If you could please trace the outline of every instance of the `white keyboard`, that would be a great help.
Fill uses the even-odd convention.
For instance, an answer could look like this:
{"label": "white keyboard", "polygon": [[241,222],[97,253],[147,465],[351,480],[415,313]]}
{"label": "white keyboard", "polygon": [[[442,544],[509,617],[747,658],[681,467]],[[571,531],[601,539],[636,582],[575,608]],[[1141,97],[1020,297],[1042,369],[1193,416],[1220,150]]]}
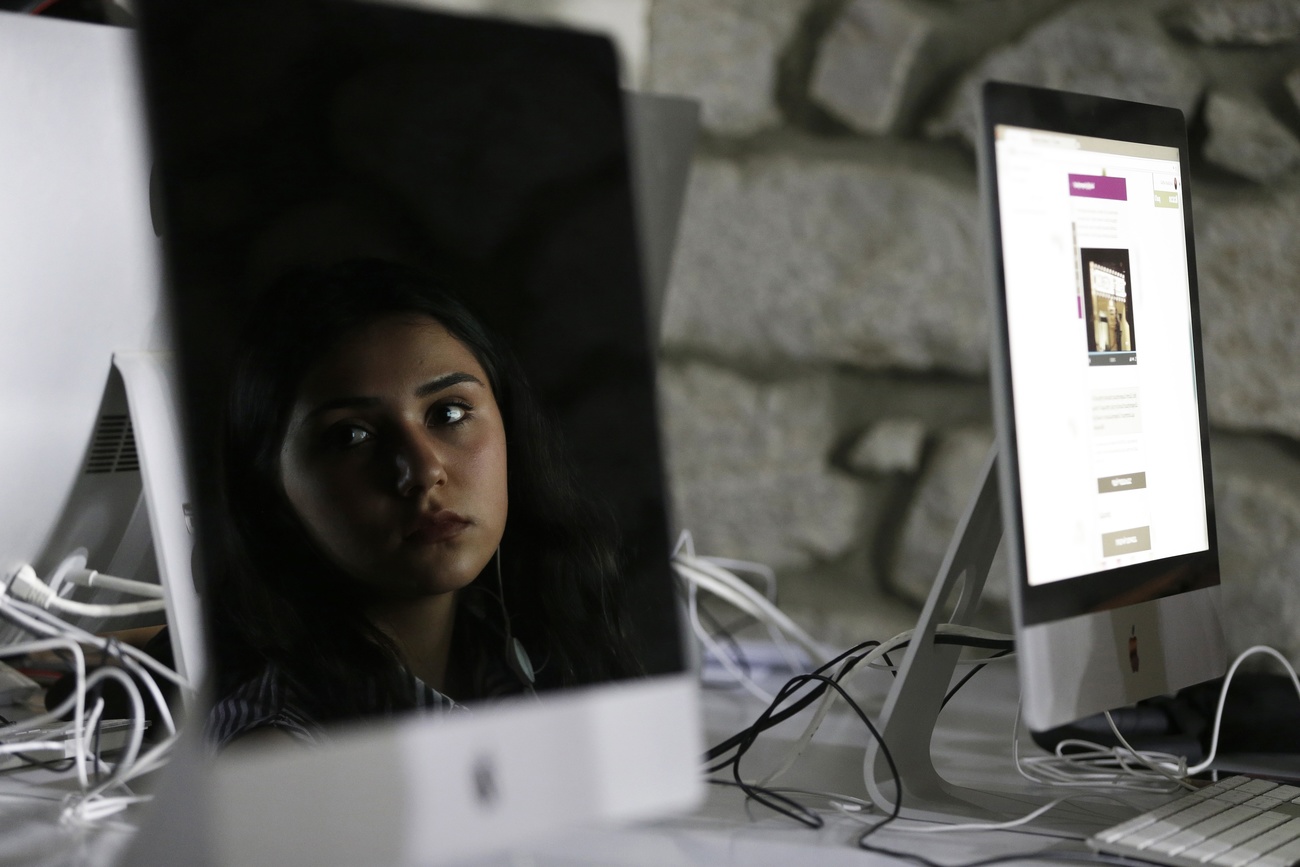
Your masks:
{"label": "white keyboard", "polygon": [[1184,867],[1289,867],[1300,864],[1300,787],[1234,775],[1093,836],[1087,843],[1093,850]]}

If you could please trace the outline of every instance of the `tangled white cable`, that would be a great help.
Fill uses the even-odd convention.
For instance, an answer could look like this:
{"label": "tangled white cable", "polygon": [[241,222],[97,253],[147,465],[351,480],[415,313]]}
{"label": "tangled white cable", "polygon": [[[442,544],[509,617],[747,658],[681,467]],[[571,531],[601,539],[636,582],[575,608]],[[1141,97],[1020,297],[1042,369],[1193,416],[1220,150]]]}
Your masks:
{"label": "tangled white cable", "polygon": [[[187,701],[193,695],[193,688],[175,672],[137,648],[92,634],[62,619],[55,611],[88,616],[119,616],[164,610],[159,586],[108,576],[84,568],[84,556],[75,551],[56,572],[57,581],[108,588],[149,598],[145,602],[94,605],[64,599],[56,588],[43,583],[29,565],[18,568],[0,588],[0,616],[38,638],[32,641],[0,647],[0,657],[65,649],[72,657],[75,688],[63,702],[40,715],[0,729],[0,753],[19,753],[45,747],[64,748],[61,741],[22,741],[6,744],[4,739],[22,729],[27,731],[58,722],[71,711],[72,727],[71,747],[80,791],[64,798],[63,821],[78,824],[95,823],[148,798],[132,793],[126,784],[163,764],[177,736],[177,726],[155,677],[162,677],[178,687]],[[87,690],[107,680],[117,683],[124,691],[130,710],[130,725],[126,742],[107,779],[91,782],[91,764],[97,776],[101,762],[94,738],[105,706],[101,698],[87,711]],[[146,751],[142,751],[146,716],[141,686],[152,699],[167,735]],[[112,662],[88,673],[83,647],[94,647]]]}
{"label": "tangled white cable", "polygon": [[156,586],[100,574],[92,570],[83,570],[70,576],[71,581],[88,586],[99,585],[138,594],[139,588],[148,587],[146,594],[155,597],[147,601],[106,605],[79,602],[63,598],[52,588],[40,580],[29,565],[24,564],[13,574],[6,590],[15,597],[38,605],[46,609],[53,608],[73,615],[89,617],[117,617],[165,611],[165,602],[161,597],[161,589]]}
{"label": "tangled white cable", "polygon": [[[819,666],[828,659],[825,648],[776,606],[768,595],[774,595],[775,579],[770,569],[760,564],[726,558],[697,557],[689,531],[683,531],[673,552],[672,563],[675,572],[687,587],[698,587],[723,600],[767,626],[775,645],[782,650],[792,668],[799,669],[798,656],[789,650],[788,640],[794,640]],[[736,574],[731,569],[758,575],[766,581],[770,594],[765,596]]]}
{"label": "tangled white cable", "polygon": [[1108,786],[1137,791],[1171,792],[1180,787],[1191,788],[1186,779],[1209,769],[1217,754],[1223,713],[1229,688],[1238,669],[1247,658],[1257,654],[1267,654],[1282,664],[1300,696],[1300,678],[1289,661],[1273,648],[1258,645],[1241,652],[1229,668],[1219,693],[1208,755],[1201,763],[1189,767],[1185,757],[1162,752],[1136,750],[1127,742],[1108,712],[1106,717],[1120,745],[1109,747],[1086,741],[1071,739],[1058,743],[1054,755],[1024,758],[1020,756],[1018,741],[1019,712],[1013,730],[1013,754],[1018,771],[1027,779],[1058,786]]}
{"label": "tangled white cable", "polygon": [[1025,757],[1020,754],[1019,745],[1020,712],[1018,707],[1012,734],[1013,761],[1020,776],[1033,782],[1061,787],[1106,787],[1138,792],[1170,793],[1184,785],[1178,772],[1167,768],[1181,768],[1181,776],[1186,776],[1186,760],[1168,753],[1136,750],[1114,729],[1122,744],[1111,747],[1080,739],[1063,739],[1051,755]]}

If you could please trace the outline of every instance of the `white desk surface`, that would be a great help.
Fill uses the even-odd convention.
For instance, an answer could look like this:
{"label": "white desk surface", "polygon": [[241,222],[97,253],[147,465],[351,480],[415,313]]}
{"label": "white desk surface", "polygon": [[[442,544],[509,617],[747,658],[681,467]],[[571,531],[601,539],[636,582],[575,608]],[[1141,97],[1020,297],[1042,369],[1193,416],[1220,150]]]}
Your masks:
{"label": "white desk surface", "polygon": [[[826,826],[814,831],[745,798],[738,789],[709,786],[705,804],[694,813],[635,827],[586,831],[534,846],[501,858],[475,862],[475,867],[491,865],[660,867],[800,865],[849,865],[911,863],[860,850],[856,842],[867,825],[879,821],[878,813],[849,814],[835,809],[826,799],[800,798],[802,803],[819,811]],[[1018,688],[1013,664],[997,663],[980,672],[947,707],[935,737],[936,768],[951,782],[988,790],[1037,793],[1044,802],[1067,793],[1022,781],[1012,763],[1011,738]],[[1039,852],[1056,847],[1086,852],[1083,842],[1031,831],[991,831],[920,835],[897,830],[922,824],[902,821],[872,837],[870,843],[887,849],[918,852],[940,863],[957,865],[994,856]],[[862,780],[863,750],[869,734],[854,714],[846,710],[829,715],[810,750],[791,773],[774,784],[866,797]],[[703,696],[708,743],[716,743],[750,723],[762,706],[743,693],[711,690]],[[755,780],[775,766],[786,745],[801,733],[811,709],[778,728],[758,745],[743,765],[746,780]],[[1099,830],[1168,800],[1170,796],[1123,794],[1120,802],[1100,800],[1079,804],[1080,811],[1095,815],[1090,830]],[[874,718],[890,685],[890,675],[882,671],[864,674],[859,691],[868,699],[864,707]],[[1042,754],[1022,729],[1020,736],[1022,753]]]}
{"label": "white desk surface", "polygon": [[108,821],[86,828],[60,822],[63,795],[76,792],[75,777],[68,773],[57,773],[39,768],[0,771],[0,865],[7,867],[98,867],[114,864],[134,834],[129,818],[124,822]]}
{"label": "white desk surface", "polygon": [[[898,861],[859,850],[856,841],[868,823],[879,821],[878,814],[838,812],[826,799],[801,798],[824,816],[826,826],[815,831],[749,801],[737,789],[708,786],[706,802],[695,812],[633,827],[583,830],[474,863],[474,867],[547,867],[595,865],[619,867],[685,867],[689,865],[857,865]],[[58,791],[69,782],[40,771],[30,770],[0,775],[0,867],[51,867],[114,864],[129,841],[132,814],[92,831],[59,825]],[[1019,778],[1011,762],[1011,735],[1017,688],[1013,665],[1000,662],[978,674],[946,709],[934,742],[937,768],[951,781],[977,788],[1021,791],[1033,787]],[[844,709],[830,714],[810,749],[793,771],[776,784],[865,797],[862,779],[863,748],[869,735],[854,715]],[[955,865],[998,855],[1036,852],[1059,846],[1082,852],[1083,843],[1018,831],[974,832],[921,836],[889,828],[871,838],[874,844],[889,849],[915,851],[942,863]],[[710,745],[751,723],[762,705],[740,691],[707,690],[703,702]],[[746,779],[758,779],[784,752],[783,747],[800,734],[810,709],[761,740],[743,766]],[[1126,807],[1096,801],[1098,830],[1166,800],[1168,796],[1125,796]],[[865,673],[858,689],[870,714],[878,711],[891,680],[886,672]],[[47,787],[51,800],[13,797],[35,785]],[[1022,731],[1022,750],[1039,751]],[[1045,801],[1062,793],[1038,787]]]}

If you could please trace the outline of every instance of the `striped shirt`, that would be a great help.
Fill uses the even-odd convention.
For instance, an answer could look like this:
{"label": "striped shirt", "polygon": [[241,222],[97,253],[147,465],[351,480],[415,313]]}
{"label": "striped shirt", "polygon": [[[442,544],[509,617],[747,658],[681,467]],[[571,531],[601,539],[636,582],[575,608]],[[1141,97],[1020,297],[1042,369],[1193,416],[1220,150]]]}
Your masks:
{"label": "striped shirt", "polygon": [[[326,725],[314,715],[290,676],[277,665],[269,662],[261,672],[218,700],[211,709],[205,724],[205,735],[209,744],[220,750],[236,739],[257,729],[270,728],[280,730],[306,746],[328,743]],[[468,596],[460,601],[458,617],[463,619],[464,627],[453,631],[453,641],[458,647],[457,657],[467,666],[465,677],[477,699],[489,700],[519,694],[527,689],[514,674],[505,661],[504,636],[482,609],[482,597]],[[413,674],[406,673],[415,712],[437,715],[466,711],[467,707],[429,686]]]}
{"label": "striped shirt", "polygon": [[[215,703],[206,720],[205,735],[207,741],[217,749],[223,748],[239,737],[258,729],[271,728],[284,732],[300,743],[311,746],[327,743],[329,738],[323,723],[306,710],[291,681],[277,665],[270,663],[260,674],[246,682]],[[413,675],[409,675],[415,711],[433,714],[443,714],[465,710],[464,706],[430,687]]]}

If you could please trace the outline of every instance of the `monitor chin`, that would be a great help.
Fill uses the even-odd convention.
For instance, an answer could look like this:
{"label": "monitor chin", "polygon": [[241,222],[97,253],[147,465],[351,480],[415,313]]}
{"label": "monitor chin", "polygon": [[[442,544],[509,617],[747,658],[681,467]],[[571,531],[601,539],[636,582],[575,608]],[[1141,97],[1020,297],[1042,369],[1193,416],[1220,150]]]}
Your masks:
{"label": "monitor chin", "polygon": [[1134,605],[1023,627],[1017,638],[1024,693],[1022,710],[1026,725],[1033,731],[1044,731],[1090,715],[1184,688],[1224,674],[1227,653],[1220,617],[1220,587],[1212,586]]}

